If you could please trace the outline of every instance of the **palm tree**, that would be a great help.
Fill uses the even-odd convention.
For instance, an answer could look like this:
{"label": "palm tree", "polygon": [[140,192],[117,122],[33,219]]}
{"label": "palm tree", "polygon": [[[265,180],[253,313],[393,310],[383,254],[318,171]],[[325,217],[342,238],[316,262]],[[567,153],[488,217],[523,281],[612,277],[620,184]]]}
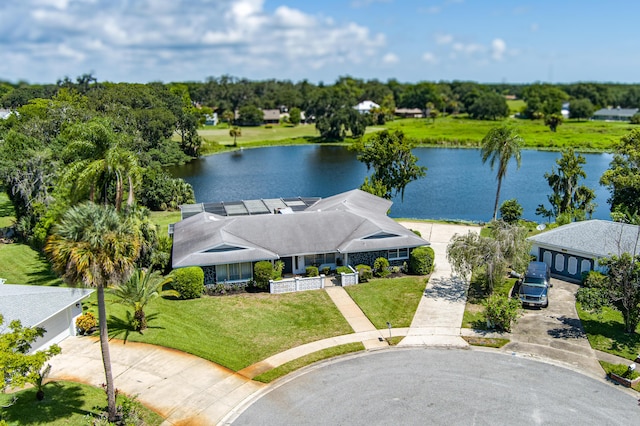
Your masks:
{"label": "palm tree", "polygon": [[158,271],[148,272],[143,269],[136,269],[126,282],[114,288],[112,292],[119,300],[120,303],[131,305],[134,309],[134,315],[133,317],[135,330],[140,332],[147,328],[147,321],[144,309],[152,299],[161,295],[166,295],[179,297],[179,293],[174,290],[167,290],[163,291],[163,286],[171,281],[172,277],[163,277]]}
{"label": "palm tree", "polygon": [[67,283],[74,285],[80,284],[97,288],[100,339],[103,362],[105,373],[109,421],[114,421],[116,416],[115,394],[109,350],[106,309],[104,297],[104,288],[127,279],[139,254],[140,244],[137,231],[127,221],[123,220],[112,206],[101,206],[88,202],[71,208],[63,215],[60,222],[54,227],[45,247],[45,251],[50,259],[53,267]]}
{"label": "palm tree", "polygon": [[521,156],[520,149],[523,141],[513,128],[503,125],[504,126],[492,128],[483,139],[482,144],[481,152],[483,164],[489,160],[492,171],[496,163],[498,164],[497,177],[498,183],[493,214],[493,220],[497,219],[497,212],[502,181],[506,174],[508,164],[511,158],[515,158],[519,169],[521,163]]}
{"label": "palm tree", "polygon": [[237,137],[242,136],[242,132],[240,128],[236,126],[230,129],[229,134],[229,135],[234,138],[234,145],[232,146],[237,146]]}

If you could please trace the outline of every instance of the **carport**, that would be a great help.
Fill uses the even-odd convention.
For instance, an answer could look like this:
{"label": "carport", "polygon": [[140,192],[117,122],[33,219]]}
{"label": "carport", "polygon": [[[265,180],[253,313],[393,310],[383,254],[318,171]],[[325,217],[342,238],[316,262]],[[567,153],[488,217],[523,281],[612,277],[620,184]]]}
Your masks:
{"label": "carport", "polygon": [[553,276],[562,279],[575,282],[581,281],[582,274],[591,270],[600,270],[598,259],[614,255],[619,255],[625,252],[634,253],[640,253],[640,226],[602,220],[588,220],[564,225],[528,238],[532,243],[532,255],[549,265]]}

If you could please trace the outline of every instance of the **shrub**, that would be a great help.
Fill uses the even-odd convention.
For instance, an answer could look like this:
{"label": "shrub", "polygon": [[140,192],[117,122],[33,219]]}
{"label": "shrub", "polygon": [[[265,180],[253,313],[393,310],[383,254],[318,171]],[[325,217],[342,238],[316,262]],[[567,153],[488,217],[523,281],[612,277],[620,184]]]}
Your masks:
{"label": "shrub", "polygon": [[336,273],[339,274],[343,273],[347,274],[352,273],[352,271],[349,267],[345,266],[338,266],[336,269]]}
{"label": "shrub", "polygon": [[319,275],[319,272],[318,267],[314,266],[307,266],[306,269],[306,275],[309,277],[314,277]]}
{"label": "shrub", "polygon": [[254,266],[254,279],[256,287],[264,290],[269,288],[269,282],[273,277],[275,271],[273,264],[269,261],[258,261]]}
{"label": "shrub", "polygon": [[410,229],[410,231],[411,231],[416,235],[420,237],[422,237],[421,232],[417,230]]}
{"label": "shrub", "polygon": [[511,199],[503,202],[499,209],[501,218],[506,222],[512,224],[517,222],[520,220],[523,213],[523,208],[516,199]]}
{"label": "shrub", "polygon": [[331,271],[331,268],[327,266],[325,267],[323,267],[322,272],[325,275],[329,275]]}
{"label": "shrub", "polygon": [[173,289],[177,291],[180,299],[192,299],[201,297],[204,291],[204,272],[200,267],[195,266],[191,267],[188,267],[176,269],[173,273],[174,277],[172,284]]}
{"label": "shrub", "polygon": [[362,282],[366,282],[372,278],[373,277],[372,268],[368,265],[361,264],[356,266],[356,270],[358,271],[359,275],[359,281]]}
{"label": "shrub", "polygon": [[516,323],[517,319],[522,314],[522,308],[520,303],[517,299],[499,295],[492,295],[485,301],[485,317],[489,328],[510,332],[512,324]]}
{"label": "shrub", "polygon": [[90,311],[79,316],[76,320],[76,326],[80,334],[84,335],[88,333],[97,326],[97,322],[95,317]]}
{"label": "shrub", "polygon": [[636,113],[631,117],[630,122],[632,124],[640,124],[640,113]]}
{"label": "shrub", "polygon": [[433,271],[435,254],[433,248],[426,246],[422,246],[416,248],[411,251],[409,262],[409,272],[416,275],[428,275]]}
{"label": "shrub", "polygon": [[383,257],[379,257],[374,261],[374,265],[373,267],[375,276],[380,277],[386,277],[389,273],[388,269],[389,265],[389,260]]}

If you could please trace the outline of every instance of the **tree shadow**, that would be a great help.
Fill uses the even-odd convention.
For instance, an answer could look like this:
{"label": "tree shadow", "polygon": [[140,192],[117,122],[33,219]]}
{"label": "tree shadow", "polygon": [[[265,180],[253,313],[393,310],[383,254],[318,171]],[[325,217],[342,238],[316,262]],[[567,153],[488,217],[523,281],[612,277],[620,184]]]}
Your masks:
{"label": "tree shadow", "polygon": [[36,399],[37,388],[28,389],[20,393],[15,403],[2,411],[0,418],[10,423],[21,424],[48,424],[57,421],[63,421],[70,418],[75,414],[82,416],[93,413],[82,408],[84,400],[84,393],[81,387],[77,385],[69,383],[65,385],[57,382],[49,382],[44,387],[45,397],[41,402]]}
{"label": "tree shadow", "polygon": [[624,331],[624,325],[618,321],[601,319],[597,320],[590,319],[586,319],[581,322],[584,329],[589,335],[595,336],[599,340],[606,339],[609,343],[609,350],[621,353],[629,354],[625,357],[632,359],[636,357],[640,350],[640,335],[636,333],[629,334]]}
{"label": "tree shadow", "polygon": [[582,327],[582,323],[579,319],[564,316],[556,318],[565,326],[547,330],[548,335],[555,338],[572,339],[576,339],[585,338],[586,335]]}
{"label": "tree shadow", "polygon": [[[144,332],[137,331],[133,326],[133,316],[130,311],[126,311],[126,318],[120,318],[113,315],[110,315],[107,321],[109,339],[117,338],[122,340],[126,343],[131,333],[144,334]],[[158,313],[153,313],[146,316],[148,323],[158,318]],[[148,324],[146,329],[164,329],[164,327],[150,325]]]}
{"label": "tree shadow", "polygon": [[456,302],[464,299],[466,295],[466,287],[463,281],[454,277],[449,277],[445,278],[430,278],[430,284],[424,292],[424,296],[434,298],[444,299],[447,301]]}

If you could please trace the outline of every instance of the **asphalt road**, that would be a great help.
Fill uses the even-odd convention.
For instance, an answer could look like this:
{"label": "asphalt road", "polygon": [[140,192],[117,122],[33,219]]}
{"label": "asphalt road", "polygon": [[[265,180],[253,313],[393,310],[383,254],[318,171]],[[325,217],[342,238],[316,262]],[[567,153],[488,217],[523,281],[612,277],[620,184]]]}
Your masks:
{"label": "asphalt road", "polygon": [[415,349],[393,349],[365,353],[318,364],[293,375],[275,386],[251,405],[234,420],[233,425],[363,425],[484,424],[535,425],[542,424],[625,425],[637,423],[640,413],[638,402],[633,396],[615,387],[561,367],[501,353],[472,350],[419,348]]}

